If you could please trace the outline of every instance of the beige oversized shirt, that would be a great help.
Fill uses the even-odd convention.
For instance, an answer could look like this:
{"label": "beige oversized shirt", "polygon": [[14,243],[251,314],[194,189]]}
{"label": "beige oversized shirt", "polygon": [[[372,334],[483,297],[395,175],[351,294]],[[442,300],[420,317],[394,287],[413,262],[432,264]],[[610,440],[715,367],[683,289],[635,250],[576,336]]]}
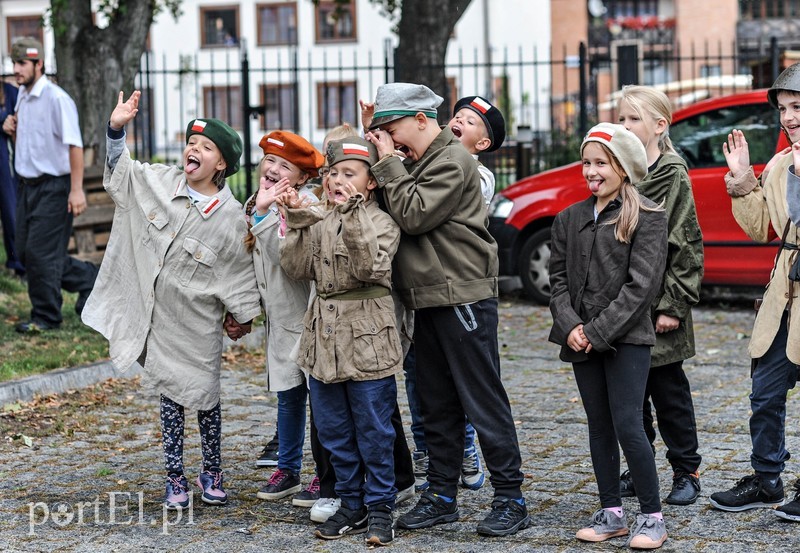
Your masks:
{"label": "beige oversized shirt", "polygon": [[146,352],[144,383],[158,392],[191,410],[209,410],[219,402],[223,315],[227,309],[241,323],[251,321],[261,310],[252,259],[243,242],[247,229],[241,205],[236,201],[227,185],[213,197],[193,205],[189,198],[183,172],[179,168],[156,164],[143,164],[131,159],[126,148],[113,170],[106,167],[103,185],[116,204],[111,236],[93,291],[82,314],[83,322],[108,338],[111,360],[117,369],[126,370]]}
{"label": "beige oversized shirt", "polygon": [[[729,172],[725,178],[728,192],[732,197],[733,215],[746,234],[755,241],[766,242],[770,240],[770,225],[778,236],[782,236],[788,220],[786,200],[787,172],[792,160],[792,155],[785,155],[770,171],[764,183],[758,182],[752,170],[734,179]],[[750,356],[755,359],[762,357],[772,344],[791,294],[795,303],[790,311],[789,332],[786,349],[787,358],[793,363],[800,364],[800,305],[797,297],[800,286],[788,279],[792,250],[783,250],[778,258],[764,295],[763,302],[757,314],[749,347]],[[797,244],[800,239],[798,228],[790,222],[786,243]]]}

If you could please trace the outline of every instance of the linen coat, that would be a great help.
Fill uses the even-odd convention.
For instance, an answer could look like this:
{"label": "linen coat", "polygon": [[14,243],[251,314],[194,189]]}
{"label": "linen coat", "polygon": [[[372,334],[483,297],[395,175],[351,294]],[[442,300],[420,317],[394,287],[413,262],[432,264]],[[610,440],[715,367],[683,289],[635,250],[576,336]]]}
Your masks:
{"label": "linen coat", "polygon": [[394,303],[391,295],[367,299],[339,299],[333,294],[377,285],[391,290],[392,261],[400,239],[400,231],[393,219],[379,207],[375,200],[366,200],[360,194],[326,212],[312,209],[286,209],[287,230],[284,242],[281,246],[281,264],[290,278],[315,280],[317,294],[304,318],[304,328],[300,342],[297,362],[322,383],[374,380],[395,374],[402,369],[403,356],[397,326]]}
{"label": "linen coat", "polygon": [[701,285],[704,269],[704,255],[701,230],[697,218],[694,199],[685,161],[676,154],[663,154],[659,159],[655,167],[636,187],[642,195],[657,204],[663,204],[668,220],[668,239],[666,269],[660,290],[653,303],[652,316],[654,322],[660,313],[680,319],[678,329],[656,335],[656,342],[651,355],[651,367],[654,368],[690,358],[696,354],[691,307],[699,302]]}
{"label": "linen coat", "polygon": [[251,257],[244,244],[247,227],[240,204],[236,201],[227,185],[210,199],[194,204],[190,201],[183,171],[176,167],[145,164],[132,160],[126,148],[113,169],[106,166],[103,185],[116,204],[111,235],[95,285],[82,314],[83,322],[108,338],[111,361],[118,370],[126,370],[145,353],[143,382],[153,390],[192,410],[209,410],[216,406],[220,398],[220,375],[223,340],[222,323],[226,309],[240,323],[249,322],[262,311]]}
{"label": "linen coat", "polygon": [[309,305],[311,283],[306,280],[297,280],[288,276],[280,265],[280,245],[283,240],[279,236],[280,217],[275,210],[270,209],[266,217],[250,229],[257,241],[252,253],[255,273],[265,317],[267,387],[269,391],[285,391],[305,383],[305,376],[301,368],[296,362],[292,354],[302,334],[304,316]]}
{"label": "linen coat", "polygon": [[[604,224],[614,216],[621,205],[619,197],[606,206],[594,221],[594,196],[569,207],[557,215],[552,227],[550,270],[551,294],[550,307],[553,319],[549,340],[562,346],[560,357],[565,362],[579,362],[587,359],[586,353],[574,351],[566,345],[568,335],[579,324],[584,323],[584,333],[597,352],[612,350],[617,342],[651,346],[655,344],[655,332],[650,316],[650,307],[660,289],[665,267],[667,244],[667,221],[664,211],[640,211],[638,224],[628,244],[619,242],[614,235],[614,225]],[[644,205],[656,207],[651,201],[641,198]]]}
{"label": "linen coat", "polygon": [[[789,220],[786,202],[787,178],[792,159],[791,154],[787,154],[777,162],[763,182],[755,178],[752,168],[735,179],[730,172],[725,176],[727,190],[732,199],[733,215],[740,226],[749,237],[758,242],[768,242],[776,236],[782,236],[788,221],[789,227],[785,242],[797,245],[800,235],[797,227]],[[778,256],[763,298],[763,303],[757,313],[748,350],[752,359],[761,358],[770,347],[779,328],[782,317],[791,297],[796,302],[799,289],[798,283],[789,280],[788,275],[792,260],[797,253],[784,249]],[[800,306],[793,306],[789,314],[789,320],[786,356],[793,364],[800,364]]]}

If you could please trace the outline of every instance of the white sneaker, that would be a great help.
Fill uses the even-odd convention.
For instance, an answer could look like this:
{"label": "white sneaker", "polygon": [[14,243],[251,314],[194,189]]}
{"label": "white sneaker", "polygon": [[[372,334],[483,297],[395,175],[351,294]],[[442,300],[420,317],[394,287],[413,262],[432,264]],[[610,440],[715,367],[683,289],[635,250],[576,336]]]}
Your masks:
{"label": "white sneaker", "polygon": [[322,523],[326,522],[328,518],[335,514],[341,505],[341,500],[338,498],[319,498],[310,509],[310,519],[315,522]]}
{"label": "white sneaker", "polygon": [[408,500],[413,498],[415,495],[415,486],[413,483],[411,486],[403,490],[398,491],[396,495],[395,504],[396,506]]}
{"label": "white sneaker", "polygon": [[477,490],[481,488],[485,480],[485,476],[478,453],[477,448],[474,447],[470,450],[465,450],[463,460],[462,458],[461,479],[462,486],[471,490]]}

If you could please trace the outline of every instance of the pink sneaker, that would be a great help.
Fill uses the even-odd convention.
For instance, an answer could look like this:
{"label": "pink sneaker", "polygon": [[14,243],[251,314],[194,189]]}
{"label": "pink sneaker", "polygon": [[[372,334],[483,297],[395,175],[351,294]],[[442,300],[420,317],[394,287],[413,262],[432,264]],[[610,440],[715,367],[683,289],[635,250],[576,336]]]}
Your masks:
{"label": "pink sneaker", "polygon": [[188,483],[184,475],[170,474],[167,478],[164,505],[166,509],[173,510],[182,509],[188,507],[190,500],[188,493]]}
{"label": "pink sneaker", "polygon": [[222,471],[217,472],[213,471],[203,471],[198,477],[196,483],[203,491],[201,498],[203,502],[212,505],[224,505],[227,501],[227,494],[223,488],[223,475]]}

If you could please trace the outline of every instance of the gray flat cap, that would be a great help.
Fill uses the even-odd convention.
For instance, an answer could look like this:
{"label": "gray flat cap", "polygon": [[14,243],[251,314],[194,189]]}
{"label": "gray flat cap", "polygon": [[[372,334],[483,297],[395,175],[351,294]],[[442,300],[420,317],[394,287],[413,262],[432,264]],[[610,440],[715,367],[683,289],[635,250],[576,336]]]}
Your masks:
{"label": "gray flat cap", "polygon": [[414,115],[419,112],[423,112],[427,117],[437,119],[437,107],[443,102],[443,98],[434,93],[431,89],[423,85],[407,83],[391,83],[380,86],[377,91],[375,103],[375,110],[370,130],[400,118]]}

